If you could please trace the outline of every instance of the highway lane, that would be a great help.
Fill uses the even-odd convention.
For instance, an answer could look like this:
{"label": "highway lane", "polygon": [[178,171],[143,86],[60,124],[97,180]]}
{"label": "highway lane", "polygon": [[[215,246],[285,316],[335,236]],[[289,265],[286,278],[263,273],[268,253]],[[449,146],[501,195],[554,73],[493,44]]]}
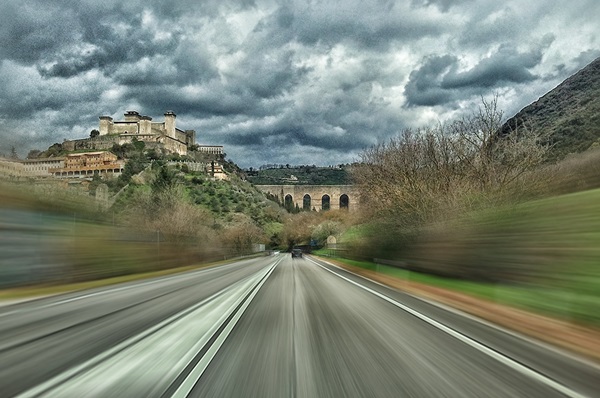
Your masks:
{"label": "highway lane", "polygon": [[0,396],[115,397],[129,396],[150,397],[172,396],[227,397],[431,397],[523,397],[598,396],[599,368],[462,315],[437,307],[312,259],[291,259],[287,253],[163,278],[73,294],[0,308]]}
{"label": "highway lane", "polygon": [[379,284],[329,264],[325,261],[319,261],[321,266],[353,282],[384,295],[425,317],[435,320],[451,330],[467,336],[493,351],[497,352],[523,366],[536,371],[561,385],[570,386],[588,396],[598,396],[600,373],[599,365],[552,346],[510,331],[469,315],[445,306],[427,301]]}
{"label": "highway lane", "polygon": [[13,396],[57,375],[143,332],[165,320],[263,269],[274,258],[260,258],[241,261],[232,264],[144,281],[140,281],[83,292],[72,293],[0,308],[0,397]]}
{"label": "highway lane", "polygon": [[[199,397],[225,396],[240,397],[533,397],[598,396],[599,369],[550,351],[549,355],[555,362],[551,365],[571,374],[585,367],[586,378],[566,386],[510,359],[506,360],[481,350],[418,318],[395,305],[305,259],[289,259],[282,262],[262,289],[234,331],[199,380],[191,395]],[[517,337],[495,329],[496,349],[505,343],[511,347]],[[389,293],[389,289],[370,283],[370,288]],[[446,311],[444,321],[461,316]],[[544,348],[534,345],[534,353]],[[436,316],[443,310],[436,307]],[[432,306],[421,302],[418,306]],[[361,278],[353,278],[363,284]]]}

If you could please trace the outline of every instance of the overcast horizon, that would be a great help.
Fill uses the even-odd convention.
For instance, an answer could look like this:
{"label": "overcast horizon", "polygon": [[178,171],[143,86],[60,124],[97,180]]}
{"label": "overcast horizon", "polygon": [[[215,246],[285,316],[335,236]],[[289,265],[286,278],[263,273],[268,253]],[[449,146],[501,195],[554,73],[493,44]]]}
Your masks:
{"label": "overcast horizon", "polygon": [[244,168],[272,164],[314,164],[324,166],[355,162],[364,148],[386,140],[406,128],[437,124],[475,110],[481,99],[498,95],[500,106],[509,117],[600,56],[600,1],[588,0],[530,2],[481,0],[343,1],[179,1],[168,4],[154,0],[140,1],[4,0],[0,6],[0,148],[0,154],[8,154],[14,145],[22,158],[31,149],[44,149],[56,142],[89,136],[89,131],[98,127],[98,117],[105,114],[122,121],[124,112],[132,109],[161,122],[167,109],[177,113],[177,128],[196,130],[198,144],[223,145],[229,158]]}

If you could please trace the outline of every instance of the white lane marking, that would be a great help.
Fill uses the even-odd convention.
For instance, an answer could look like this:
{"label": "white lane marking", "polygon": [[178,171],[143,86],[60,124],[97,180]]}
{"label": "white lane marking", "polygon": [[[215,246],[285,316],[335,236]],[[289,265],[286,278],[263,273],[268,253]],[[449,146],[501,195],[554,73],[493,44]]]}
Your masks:
{"label": "white lane marking", "polygon": [[[60,389],[65,388],[72,379],[76,378],[81,374],[85,374],[94,369],[101,364],[106,362],[116,355],[139,343],[175,322],[181,321],[185,318],[200,310],[206,305],[222,296],[226,298],[231,291],[241,288],[248,283],[248,279],[252,281],[261,278],[266,274],[271,272],[281,260],[281,258],[265,267],[268,271],[260,273],[258,277],[254,275],[237,282],[229,287],[218,292],[196,304],[174,315],[141,333],[128,339],[123,342],[72,368],[26,391],[18,395],[19,398],[34,397],[56,393],[61,397]],[[212,326],[209,332],[210,336],[202,340],[205,344],[238,305],[245,293],[230,307],[229,311],[225,311],[218,324]],[[113,368],[117,373],[124,374],[119,368]],[[180,369],[184,369],[188,362]],[[194,354],[189,360],[193,359]],[[251,289],[245,289],[246,292]]]}
{"label": "white lane marking", "polygon": [[576,392],[565,386],[547,377],[484,345],[457,331],[448,327],[433,319],[393,299],[370,288],[362,285],[325,267],[311,259],[307,258],[307,260],[327,271],[353,284],[396,306],[465,343],[515,370],[535,380],[552,388],[569,397],[576,398],[585,398],[585,396]]}
{"label": "white lane marking", "polygon": [[46,304],[32,308],[27,308],[0,313],[0,317],[21,313],[31,312],[36,310],[43,309],[68,303],[104,294],[111,294],[119,291],[142,287],[161,282],[167,282],[179,278],[194,276],[201,273],[207,273],[235,265],[248,260],[243,260],[219,266],[214,266],[207,268],[180,273],[170,276],[160,277],[147,281],[139,281],[141,282],[125,286],[118,286],[113,288],[103,289],[102,291],[80,295],[72,298],[65,299],[55,302]]}
{"label": "white lane marking", "polygon": [[[234,316],[204,355],[199,362],[180,385],[171,397],[177,398],[182,397],[187,397],[223,344],[258,292],[274,270],[276,266],[274,266],[269,272],[267,276],[263,279]],[[280,260],[277,265],[281,262]]]}

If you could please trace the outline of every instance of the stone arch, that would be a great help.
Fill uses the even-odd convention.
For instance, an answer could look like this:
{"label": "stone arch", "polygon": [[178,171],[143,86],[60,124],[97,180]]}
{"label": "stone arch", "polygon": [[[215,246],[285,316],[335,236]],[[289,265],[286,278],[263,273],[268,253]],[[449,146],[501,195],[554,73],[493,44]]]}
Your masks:
{"label": "stone arch", "polygon": [[321,208],[323,211],[330,210],[331,206],[331,199],[329,195],[328,194],[324,194],[322,197],[321,204]]}
{"label": "stone arch", "polygon": [[284,198],[284,208],[290,211],[294,208],[294,203],[293,198],[291,194],[287,194]]}
{"label": "stone arch", "polygon": [[306,211],[310,211],[312,207],[311,204],[311,197],[309,194],[305,194],[303,198],[303,204],[302,209]]}
{"label": "stone arch", "polygon": [[349,209],[350,199],[348,195],[344,194],[343,193],[340,197],[339,202],[339,208],[342,209]]}
{"label": "stone arch", "polygon": [[[340,198],[345,194],[348,198],[348,211],[357,211],[361,205],[361,201],[356,187],[347,185],[257,185],[257,188],[277,198],[277,200],[283,207],[285,204],[285,199],[286,195],[290,195],[293,199],[293,211],[304,209],[304,196],[310,196],[310,210],[318,211],[327,210],[327,203],[324,208],[322,207],[323,199],[323,195],[329,197],[329,209],[336,210],[345,205],[345,198]],[[292,211],[292,205],[289,210]]]}

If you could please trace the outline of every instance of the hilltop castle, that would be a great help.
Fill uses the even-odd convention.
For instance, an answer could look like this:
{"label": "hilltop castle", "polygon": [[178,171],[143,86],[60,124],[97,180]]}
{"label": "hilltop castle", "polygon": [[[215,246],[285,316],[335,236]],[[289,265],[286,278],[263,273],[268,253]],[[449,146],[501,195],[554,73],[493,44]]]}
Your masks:
{"label": "hilltop castle", "polygon": [[[60,157],[49,156],[45,158],[35,158],[22,160],[0,158],[0,177],[19,178],[44,178],[48,177],[65,178],[79,178],[90,177],[97,173],[119,174],[123,171],[124,161],[118,160],[116,155],[110,152],[115,144],[121,145],[134,142],[143,142],[145,149],[154,149],[163,153],[175,153],[181,155],[187,155],[189,150],[206,155],[216,160],[225,157],[223,145],[196,145],[195,140],[195,130],[181,130],[176,127],[176,114],[171,111],[166,111],[164,122],[153,122],[151,117],[141,115],[136,111],[126,111],[124,121],[115,121],[111,116],[100,116],[99,129],[91,132],[89,138],[70,140],[66,140],[61,144],[56,144],[51,147],[58,146],[61,151],[74,152]],[[211,165],[211,174],[216,177],[222,174],[221,166],[213,161]]]}
{"label": "hilltop castle", "polygon": [[164,114],[165,118],[164,122],[153,122],[151,117],[141,115],[136,111],[126,111],[124,121],[115,121],[109,116],[99,116],[99,134],[89,138],[67,141],[63,142],[63,148],[69,151],[89,149],[96,150],[106,150],[111,148],[115,143],[121,145],[135,140],[144,142],[150,147],[163,148],[167,151],[181,155],[186,155],[189,147],[195,145],[195,130],[182,130],[176,127],[176,116],[174,112],[168,111]]}

